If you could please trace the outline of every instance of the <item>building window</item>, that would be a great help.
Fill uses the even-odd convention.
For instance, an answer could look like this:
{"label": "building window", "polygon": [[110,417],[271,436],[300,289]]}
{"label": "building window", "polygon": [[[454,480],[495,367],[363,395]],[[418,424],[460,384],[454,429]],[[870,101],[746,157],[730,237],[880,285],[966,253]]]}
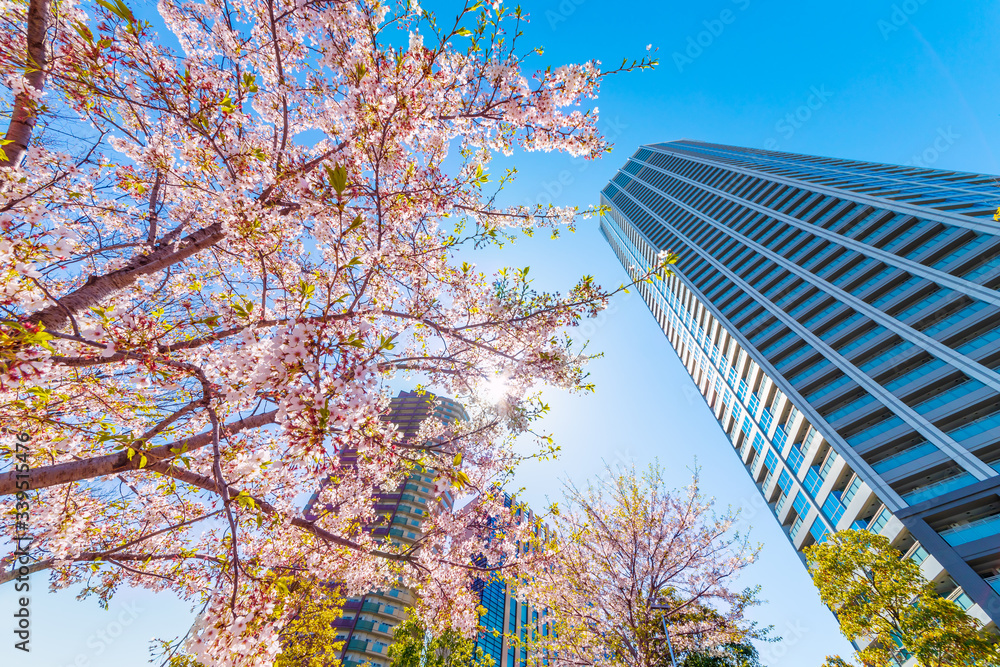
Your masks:
{"label": "building window", "polygon": [[828,532],[827,528],[818,517],[813,523],[810,529],[810,533],[817,542],[823,542]]}
{"label": "building window", "polygon": [[881,530],[888,522],[891,515],[887,509],[883,508],[867,528],[870,532],[878,534]]}
{"label": "building window", "polygon": [[918,565],[921,565],[929,556],[928,552],[921,545],[917,545],[911,554],[910,557],[911,560]]}
{"label": "building window", "polygon": [[852,482],[843,495],[842,499],[843,505],[849,505],[861,487],[862,481],[859,477],[855,476]]}

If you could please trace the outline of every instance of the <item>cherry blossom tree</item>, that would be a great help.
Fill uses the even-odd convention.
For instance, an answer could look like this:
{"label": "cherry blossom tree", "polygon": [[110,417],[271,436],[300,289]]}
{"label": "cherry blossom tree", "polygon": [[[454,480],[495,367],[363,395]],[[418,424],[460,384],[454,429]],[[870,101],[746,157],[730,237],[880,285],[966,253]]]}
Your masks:
{"label": "cherry blossom tree", "polygon": [[561,664],[650,667],[670,664],[669,648],[662,628],[665,619],[678,664],[696,664],[717,654],[722,661],[732,652],[731,647],[748,644],[751,639],[769,640],[769,629],[761,629],[744,617],[747,609],[757,603],[758,588],[736,589],[734,579],[755,560],[759,549],[732,529],[736,512],[714,513],[714,501],[701,495],[697,471],[688,487],[675,492],[666,485],[660,465],[654,464],[641,474],[631,467],[608,468],[604,477],[585,488],[567,486],[568,507],[556,516],[559,557],[546,572],[549,587],[534,585],[539,604],[553,609],[554,638],[538,643],[538,650],[559,651]]}
{"label": "cherry blossom tree", "polygon": [[[490,172],[491,157],[521,151],[558,151],[589,160],[608,150],[590,103],[608,74],[649,67],[648,58],[607,70],[595,61],[532,71],[520,40],[524,14],[499,2],[466,2],[453,17],[438,18],[413,3],[343,0],[160,0],[156,28],[119,0],[12,0],[1,5],[0,68],[9,87],[10,123],[0,150],[0,427],[31,436],[29,456],[17,461],[12,443],[4,443],[0,486],[5,530],[32,534],[30,571],[47,571],[55,588],[76,586],[106,602],[122,585],[167,590],[205,606],[186,647],[204,665],[269,665],[296,605],[281,602],[286,578],[343,582],[347,596],[399,580],[420,593],[422,621],[472,632],[477,619],[469,585],[477,570],[503,568],[517,578],[551,555],[517,550],[525,530],[514,525],[484,549],[475,533],[506,510],[489,490],[518,464],[510,443],[544,410],[536,388],[590,389],[573,327],[601,310],[611,294],[586,277],[564,295],[535,290],[523,269],[488,276],[455,257],[461,248],[504,243],[518,234],[565,228],[589,210],[500,206],[497,193],[515,174]],[[459,513],[432,512],[417,549],[374,541],[364,527],[374,521],[373,497],[395,486],[416,466],[436,471],[440,485],[482,497]],[[391,384],[408,378],[465,401],[473,418],[459,425],[427,420],[417,440],[406,441],[383,419]],[[302,515],[303,500],[322,487],[320,502],[337,510],[311,521]],[[499,406],[477,401],[476,389],[501,377],[505,387]],[[345,448],[359,451],[358,464],[345,475],[336,454]]]}

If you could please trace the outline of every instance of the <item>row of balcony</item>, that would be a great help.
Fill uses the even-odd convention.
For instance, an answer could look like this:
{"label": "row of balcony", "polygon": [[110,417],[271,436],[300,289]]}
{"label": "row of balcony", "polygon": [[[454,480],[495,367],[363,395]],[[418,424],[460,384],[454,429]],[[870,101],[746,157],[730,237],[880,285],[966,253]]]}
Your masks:
{"label": "row of balcony", "polygon": [[[864,492],[859,493],[849,478],[844,485],[839,484],[850,471],[843,462],[838,462],[833,455],[806,469],[804,477],[800,483],[814,500],[823,497],[835,500],[827,517],[836,528],[866,528],[898,537],[906,531],[901,523],[895,520],[886,509],[868,515],[875,495],[866,486]],[[822,539],[823,529],[816,531],[817,524],[816,519],[822,510],[818,507],[807,506],[793,516],[787,494],[781,493],[771,507],[783,522],[796,549],[802,548],[811,532],[814,539]],[[748,406],[742,410],[756,419],[758,411],[762,412],[759,418],[771,426],[771,413],[766,410],[761,411],[761,396],[750,391],[751,382],[757,377],[752,372],[745,381],[741,378],[740,365],[736,368],[722,368],[722,381],[729,385],[728,380],[733,379],[734,388],[724,387],[735,392],[740,402]],[[959,544],[1000,532],[1000,515],[993,517],[987,517],[967,526],[954,527],[941,533],[951,544]],[[774,499],[774,474],[765,475],[763,469],[764,454],[758,451],[751,458],[750,453],[751,448],[761,449],[750,435],[743,447],[744,463],[750,458],[749,464],[750,472],[758,483],[764,476],[762,492]],[[793,472],[799,473],[806,457],[812,462],[821,452],[803,443],[797,443],[788,455],[788,462]],[[964,608],[970,609],[974,607],[970,597],[963,591],[957,588],[948,593],[948,597]],[[741,427],[742,415],[733,415],[741,418],[736,423],[725,421],[724,425],[735,443]],[[693,338],[700,343],[707,339],[700,330],[697,337],[685,336],[682,327],[675,319],[673,323],[678,329],[676,336],[686,338],[690,346]],[[695,349],[690,349],[691,357],[685,356],[688,369],[696,372],[699,366],[695,360]],[[896,467],[905,463],[907,459],[919,458],[916,453],[910,453],[892,462],[889,467]],[[710,353],[702,352],[701,357],[713,361],[715,367],[720,361],[728,366],[728,360],[723,361]],[[834,491],[833,486],[853,490],[848,498]],[[710,398],[713,385],[706,385],[704,379],[699,383]],[[936,490],[920,489],[921,493],[939,494]],[[1000,576],[990,584],[1000,588]],[[802,427],[797,423],[786,425],[795,427],[794,434]],[[713,383],[718,394],[722,393],[719,383]],[[871,519],[867,521],[861,519],[862,511]],[[803,526],[813,526],[809,532],[802,530]],[[768,465],[768,469],[776,473],[777,467]],[[746,357],[740,354],[740,361],[746,363]],[[720,419],[726,417],[724,413],[719,415]],[[720,407],[717,401],[714,407]]]}

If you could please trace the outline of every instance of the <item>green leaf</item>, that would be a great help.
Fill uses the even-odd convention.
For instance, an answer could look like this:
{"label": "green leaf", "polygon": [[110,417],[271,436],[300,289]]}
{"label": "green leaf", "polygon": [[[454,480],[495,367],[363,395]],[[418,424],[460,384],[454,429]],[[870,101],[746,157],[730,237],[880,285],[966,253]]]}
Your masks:
{"label": "green leaf", "polygon": [[338,196],[342,195],[347,186],[347,169],[338,163],[333,170],[328,172],[330,175],[332,185]]}
{"label": "green leaf", "polygon": [[462,453],[460,452],[455,454],[455,456],[453,460],[453,465],[456,467],[460,466],[462,462]]}
{"label": "green leaf", "polygon": [[249,319],[254,308],[254,303],[247,301],[241,302],[234,302],[231,304],[234,311],[243,319]]}
{"label": "green leaf", "polygon": [[77,34],[89,44],[93,44],[93,35],[88,26],[81,22],[78,21],[73,23],[73,27]]}
{"label": "green leaf", "polygon": [[130,23],[134,22],[135,19],[128,7],[121,2],[121,0],[115,0],[114,5],[106,0],[97,0],[97,4]]}
{"label": "green leaf", "polygon": [[456,35],[463,36],[463,37],[472,35],[472,31],[466,28],[459,28],[455,33]]}
{"label": "green leaf", "polygon": [[344,233],[348,233],[356,229],[362,225],[365,220],[359,214],[352,222],[350,226],[346,229]]}
{"label": "green leaf", "polygon": [[120,0],[115,0],[115,5],[119,11],[119,15],[124,19],[131,23],[135,22],[135,17],[127,6]]}
{"label": "green leaf", "polygon": [[220,109],[225,113],[231,113],[235,111],[236,107],[230,96],[230,94],[227,90],[225,97],[220,104]]}
{"label": "green leaf", "polygon": [[476,171],[476,180],[480,183],[485,183],[489,181],[488,174],[483,171],[482,165],[477,164]]}
{"label": "green leaf", "polygon": [[241,490],[233,499],[238,505],[247,509],[258,509],[255,501],[245,490]]}
{"label": "green leaf", "polygon": [[257,92],[258,88],[256,84],[256,78],[254,74],[250,73],[245,73],[243,77],[243,84],[245,89],[249,92]]}

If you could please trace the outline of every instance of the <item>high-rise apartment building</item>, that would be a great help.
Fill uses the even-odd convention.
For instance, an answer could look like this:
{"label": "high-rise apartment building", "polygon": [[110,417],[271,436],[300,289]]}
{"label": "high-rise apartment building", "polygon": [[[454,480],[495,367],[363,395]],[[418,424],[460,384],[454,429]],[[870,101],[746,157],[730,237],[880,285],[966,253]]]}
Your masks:
{"label": "high-rise apartment building", "polygon": [[673,277],[638,287],[795,549],[799,550],[838,529],[862,528],[882,534],[917,564],[938,590],[987,624],[1000,620],[1000,304],[1000,226],[993,218],[1000,196],[995,176],[850,161],[680,141],[640,147],[603,190],[601,231],[631,275],[644,273],[664,250],[680,255]]}
{"label": "high-rise apartment building", "polygon": [[[356,667],[368,662],[374,667],[388,667],[388,652],[396,625],[406,617],[406,611],[414,602],[411,592],[399,585],[387,591],[374,591],[362,596],[350,598],[345,602],[342,618],[335,623],[338,639],[344,642],[341,657],[344,667]],[[437,481],[433,471],[417,469],[395,492],[377,494],[375,510],[383,519],[367,528],[376,537],[409,546],[420,539],[423,518],[434,503],[441,502],[450,510],[453,500],[450,491],[436,488]],[[403,391],[391,400],[389,411],[385,418],[397,426],[406,441],[416,437],[420,424],[431,416],[447,423],[468,419],[465,409],[454,400],[429,393]],[[356,464],[358,451],[345,450],[340,453],[342,465],[348,469]],[[313,518],[320,510],[316,495],[307,503],[306,515]]]}

